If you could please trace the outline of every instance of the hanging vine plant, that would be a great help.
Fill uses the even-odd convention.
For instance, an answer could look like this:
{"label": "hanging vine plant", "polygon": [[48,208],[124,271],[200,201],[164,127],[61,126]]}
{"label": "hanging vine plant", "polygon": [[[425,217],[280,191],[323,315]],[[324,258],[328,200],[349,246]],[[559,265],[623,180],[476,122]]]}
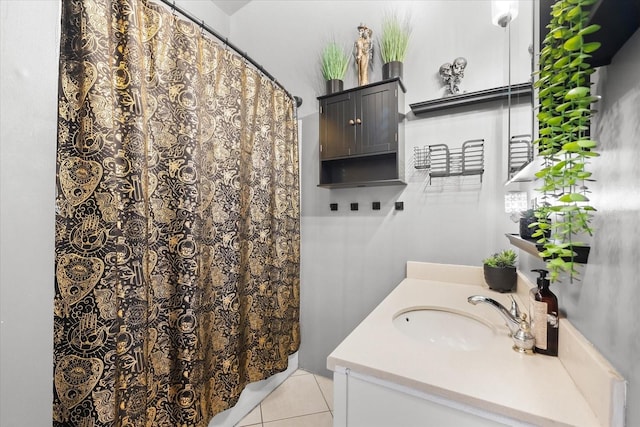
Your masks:
{"label": "hanging vine plant", "polygon": [[592,174],[589,170],[590,159],[599,156],[595,150],[597,143],[589,137],[589,124],[593,111],[590,105],[599,99],[591,95],[590,76],[594,71],[589,62],[590,54],[600,47],[600,42],[585,42],[584,37],[599,30],[599,25],[587,25],[589,13],[584,8],[597,0],[559,0],[551,7],[551,20],[541,49],[539,78],[534,85],[538,88],[539,110],[539,137],[535,142],[544,165],[535,175],[543,182],[539,189],[543,194],[543,202],[536,212],[538,229],[533,235],[543,247],[541,255],[546,261],[551,280],[556,282],[562,272],[567,272],[572,281],[578,274],[574,264],[575,248],[584,244],[577,240],[580,236],[592,235],[591,220],[594,209],[589,203],[587,183],[591,180]]}

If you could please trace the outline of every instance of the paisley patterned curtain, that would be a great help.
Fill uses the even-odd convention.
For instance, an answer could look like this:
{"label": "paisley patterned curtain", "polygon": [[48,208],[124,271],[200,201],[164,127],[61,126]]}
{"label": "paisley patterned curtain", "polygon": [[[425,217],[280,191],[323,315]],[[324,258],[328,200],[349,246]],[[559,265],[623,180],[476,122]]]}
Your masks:
{"label": "paisley patterned curtain", "polygon": [[204,36],[198,25],[183,21],[164,8],[143,0],[64,0],[62,17],[57,164],[56,253],[54,325],[54,426],[206,426],[215,414],[235,404],[244,385],[286,369],[288,356],[299,347],[299,209],[297,124],[292,100],[285,92],[221,44]]}

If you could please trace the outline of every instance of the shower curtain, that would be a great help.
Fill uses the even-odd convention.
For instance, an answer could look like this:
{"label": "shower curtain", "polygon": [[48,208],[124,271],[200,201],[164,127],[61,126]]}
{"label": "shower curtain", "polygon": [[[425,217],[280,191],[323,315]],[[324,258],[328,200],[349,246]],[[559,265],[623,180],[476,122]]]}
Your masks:
{"label": "shower curtain", "polygon": [[235,404],[245,385],[286,369],[288,357],[299,345],[299,196],[297,124],[293,101],[287,93],[217,41],[207,38],[198,25],[184,21],[162,7],[143,0],[63,0],[62,13],[57,160],[56,251],[54,318],[54,395],[53,426],[205,426],[215,414]]}

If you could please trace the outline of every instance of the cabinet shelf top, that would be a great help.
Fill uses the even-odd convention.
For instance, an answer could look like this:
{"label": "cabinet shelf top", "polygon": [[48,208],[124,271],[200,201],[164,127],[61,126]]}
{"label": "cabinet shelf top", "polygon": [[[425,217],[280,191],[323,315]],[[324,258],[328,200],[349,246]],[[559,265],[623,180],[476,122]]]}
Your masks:
{"label": "cabinet shelf top", "polygon": [[320,100],[334,96],[351,92],[374,86],[388,83],[396,81],[398,82],[400,87],[405,94],[406,90],[401,80],[398,76],[394,78],[380,81],[372,83],[343,90],[344,91],[336,92],[331,94],[327,94],[317,97],[318,100]]}

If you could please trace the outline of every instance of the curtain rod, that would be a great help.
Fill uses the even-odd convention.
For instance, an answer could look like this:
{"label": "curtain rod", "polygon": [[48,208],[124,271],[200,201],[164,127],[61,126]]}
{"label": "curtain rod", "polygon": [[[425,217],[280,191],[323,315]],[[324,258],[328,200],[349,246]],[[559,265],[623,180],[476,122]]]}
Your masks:
{"label": "curtain rod", "polygon": [[181,8],[175,5],[175,0],[159,0],[194,23],[198,24],[202,28],[222,42],[248,61],[262,73],[282,89],[289,97],[295,101],[296,107],[300,107],[302,104],[302,98],[293,95],[267,71],[244,51],[240,50],[237,46],[228,41],[228,37],[224,37],[212,28],[207,25],[203,20],[199,20],[188,12]]}

